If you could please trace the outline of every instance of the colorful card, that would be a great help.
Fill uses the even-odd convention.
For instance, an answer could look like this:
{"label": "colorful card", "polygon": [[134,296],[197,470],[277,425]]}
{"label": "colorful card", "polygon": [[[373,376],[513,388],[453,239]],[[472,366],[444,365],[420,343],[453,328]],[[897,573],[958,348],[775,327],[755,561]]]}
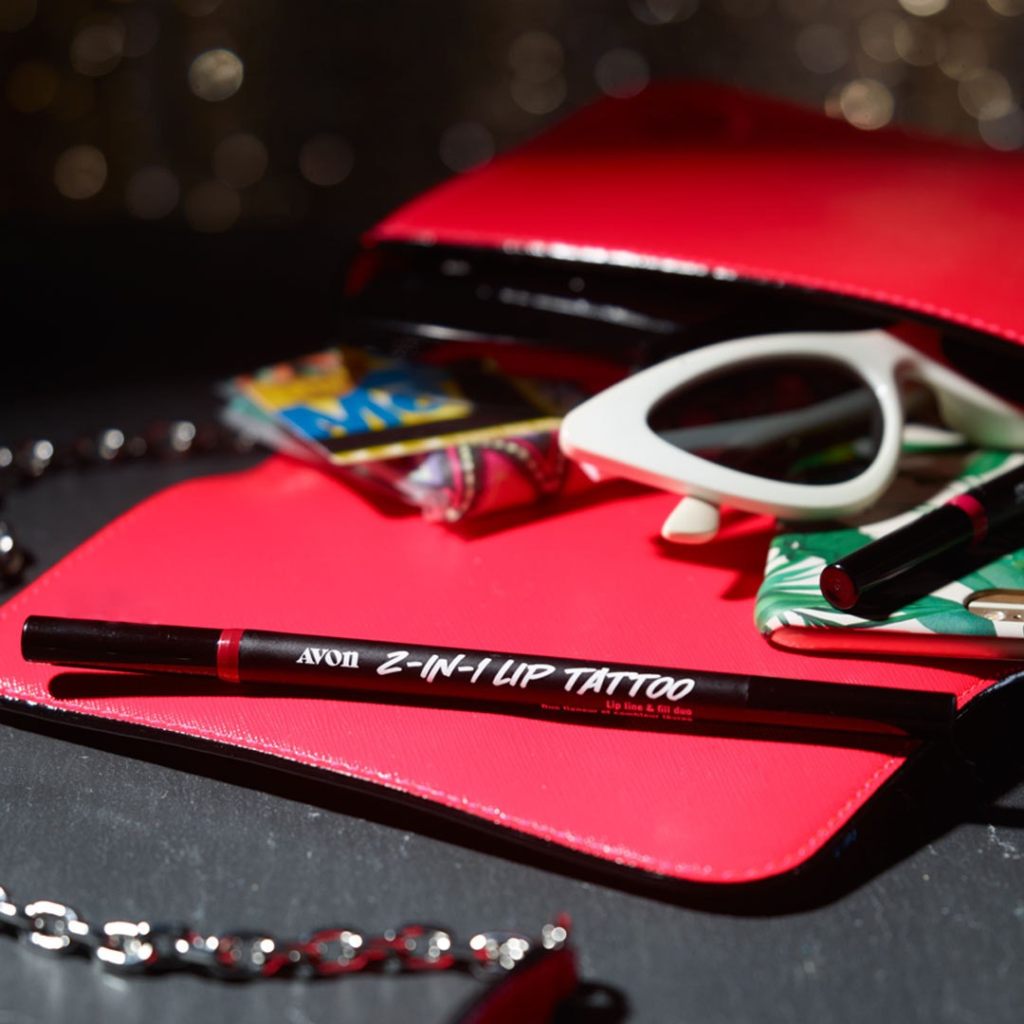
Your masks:
{"label": "colorful card", "polygon": [[520,346],[487,346],[466,342],[431,351],[431,361],[416,361],[373,353],[353,346],[338,346],[231,379],[224,388],[223,420],[271,449],[311,462],[353,484],[365,486],[419,509],[428,520],[447,523],[529,505],[590,484],[561,453],[556,431],[567,409],[625,372],[606,360]]}
{"label": "colorful card", "polygon": [[344,466],[434,451],[455,444],[555,430],[568,400],[579,400],[582,394],[566,395],[565,389],[502,374],[491,361],[469,358],[440,367],[376,354],[352,346],[338,346],[232,379],[227,389],[232,421],[239,425],[251,423],[254,431],[280,439],[275,448],[290,440],[332,466]]}

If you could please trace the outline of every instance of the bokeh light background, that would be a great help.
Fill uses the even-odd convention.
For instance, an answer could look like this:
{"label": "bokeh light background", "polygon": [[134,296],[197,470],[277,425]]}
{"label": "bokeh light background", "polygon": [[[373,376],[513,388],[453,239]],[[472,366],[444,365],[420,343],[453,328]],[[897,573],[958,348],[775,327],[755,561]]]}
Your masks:
{"label": "bokeh light background", "polygon": [[[152,350],[186,352],[185,324],[220,340],[204,353],[251,348],[253,359],[302,350],[298,334],[314,334],[328,321],[333,276],[359,233],[404,200],[442,178],[477,166],[599,95],[631,95],[657,77],[693,76],[720,80],[805,103],[869,131],[895,123],[943,133],[1002,151],[1024,147],[1020,64],[1024,0],[447,0],[439,3],[357,0],[297,4],[273,0],[0,0],[0,218],[7,238],[0,267],[13,296],[15,321],[22,330],[79,325],[87,342],[131,334],[145,317]],[[60,317],[38,309],[48,288],[68,297]],[[165,316],[154,316],[153,299],[162,297]],[[120,346],[118,358],[130,358],[133,343]]]}

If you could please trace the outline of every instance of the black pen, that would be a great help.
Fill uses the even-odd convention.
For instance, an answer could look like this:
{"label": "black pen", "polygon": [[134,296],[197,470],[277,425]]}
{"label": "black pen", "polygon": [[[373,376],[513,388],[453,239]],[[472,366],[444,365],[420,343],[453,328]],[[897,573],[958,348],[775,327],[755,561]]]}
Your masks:
{"label": "black pen", "polygon": [[242,629],[219,629],[29,616],[23,627],[22,652],[25,659],[60,665],[137,672],[168,672],[211,677],[226,683],[317,686],[366,695],[437,698],[469,706],[494,706],[536,714],[584,716],[601,724],[685,730],[701,723],[738,723],[863,733],[896,733],[919,737],[947,733],[956,713],[956,698],[950,693],[709,672],[606,662]]}
{"label": "black pen", "polygon": [[1024,513],[1024,463],[972,490],[956,496],[920,518],[864,546],[823,569],[820,579],[821,593],[838,610],[851,610],[870,593],[876,599],[884,590],[885,586],[915,568],[956,549],[964,549],[980,543]]}

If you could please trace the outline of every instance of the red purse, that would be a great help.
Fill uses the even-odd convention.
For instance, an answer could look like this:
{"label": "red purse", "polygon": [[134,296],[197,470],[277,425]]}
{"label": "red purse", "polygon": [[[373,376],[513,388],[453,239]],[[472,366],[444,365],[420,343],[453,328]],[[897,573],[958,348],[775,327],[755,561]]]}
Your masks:
{"label": "red purse", "polygon": [[[803,655],[771,648],[754,629],[752,611],[772,524],[756,517],[727,520],[718,541],[702,549],[666,549],[650,533],[676,499],[626,486],[562,498],[543,515],[516,512],[448,531],[354,493],[316,470],[278,457],[249,472],[179,484],[110,525],[0,611],[0,693],[12,706],[96,726],[140,728],[159,741],[212,744],[229,755],[267,759],[290,771],[314,771],[435,813],[438,821],[482,826],[532,856],[560,858],[672,883],[764,883],[857,847],[859,811],[906,768],[907,750],[793,740],[791,736],[674,735],[551,722],[497,714],[280,695],[247,698],[221,689],[183,688],[175,680],[73,672],[21,661],[18,638],[25,615],[42,614],[287,631],[947,691],[965,705],[1012,669],[998,663],[917,663]],[[655,271],[664,287],[700,280],[806,290],[880,314],[898,309],[964,332],[966,350],[1015,358],[1024,323],[1015,288],[1024,258],[1015,237],[1022,159],[886,131],[869,135],[811,113],[718,87],[670,84],[593,107],[523,149],[416,199],[373,231],[348,283],[354,300],[373,292],[392,254],[517,253],[529,259]]]}

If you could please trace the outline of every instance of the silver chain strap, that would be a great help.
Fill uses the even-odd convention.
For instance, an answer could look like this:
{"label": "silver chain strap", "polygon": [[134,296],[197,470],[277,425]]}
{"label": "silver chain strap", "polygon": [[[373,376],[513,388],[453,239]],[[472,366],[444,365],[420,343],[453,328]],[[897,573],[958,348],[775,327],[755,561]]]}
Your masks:
{"label": "silver chain strap", "polygon": [[[445,928],[415,923],[374,936],[349,927],[321,928],[300,938],[281,940],[264,933],[204,934],[188,926],[117,920],[91,924],[64,903],[44,899],[18,905],[0,884],[0,931],[11,932],[33,949],[56,954],[87,956],[111,971],[121,973],[155,973],[185,969],[224,979],[242,980],[276,976],[334,976],[363,971],[407,972],[460,970],[488,980],[505,975],[535,956],[564,949],[569,943],[569,920],[564,915],[543,927],[538,938],[511,931],[484,931],[461,943]],[[34,480],[60,466],[100,462],[131,461],[145,455],[166,453],[174,457],[210,451],[250,451],[253,439],[207,428],[205,433],[186,420],[152,427],[144,437],[129,438],[119,430],[104,431],[97,439],[83,438],[61,451],[49,441],[26,442],[16,449],[0,446],[0,499],[12,480]],[[27,556],[6,524],[0,521],[0,587],[19,578]]]}
{"label": "silver chain strap", "polygon": [[8,929],[33,948],[52,953],[86,955],[116,973],[151,973],[184,969],[226,979],[241,980],[280,975],[334,976],[361,971],[413,972],[455,969],[490,978],[513,970],[531,954],[562,949],[569,941],[569,921],[563,916],[544,926],[536,939],[511,931],[485,931],[459,943],[447,929],[429,925],[414,924],[373,936],[345,927],[322,928],[295,940],[282,940],[257,932],[214,935],[200,933],[187,926],[124,921],[86,922],[71,908],[59,902],[39,899],[20,906],[11,900],[6,890],[0,885],[0,929]]}

